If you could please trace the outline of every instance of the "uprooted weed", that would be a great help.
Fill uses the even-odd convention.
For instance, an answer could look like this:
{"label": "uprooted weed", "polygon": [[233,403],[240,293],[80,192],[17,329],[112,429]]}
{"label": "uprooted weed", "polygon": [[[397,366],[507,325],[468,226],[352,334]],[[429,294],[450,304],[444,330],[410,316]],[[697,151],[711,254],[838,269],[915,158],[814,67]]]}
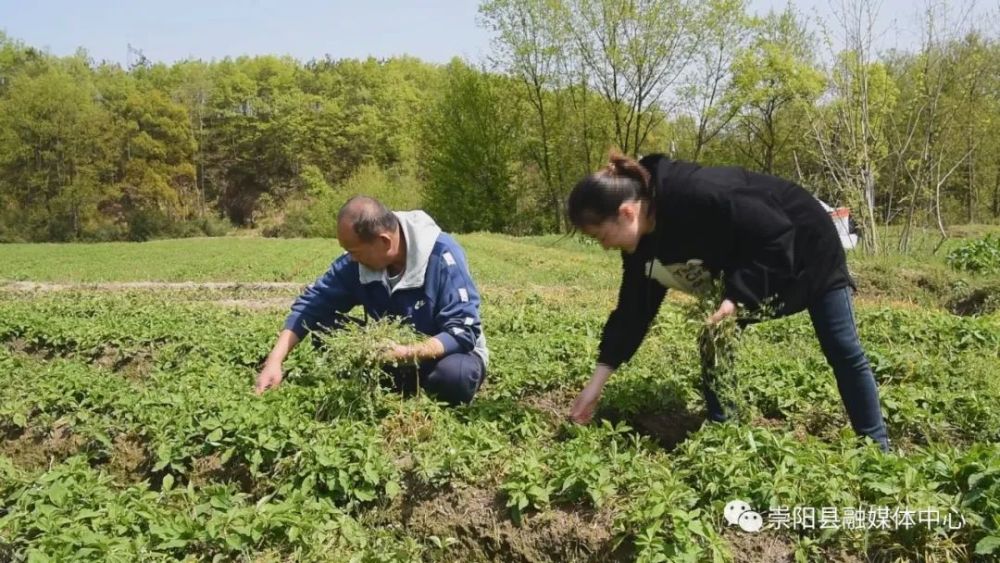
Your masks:
{"label": "uprooted weed", "polygon": [[728,417],[748,423],[754,416],[744,405],[748,392],[742,378],[737,375],[736,367],[743,341],[741,337],[743,325],[775,318],[776,307],[773,300],[769,300],[752,310],[736,303],[736,312],[713,324],[707,320],[717,311],[725,298],[723,282],[717,278],[708,291],[685,302],[682,306],[686,320],[698,333],[698,345],[702,369],[702,382],[716,393]]}
{"label": "uprooted weed", "polygon": [[[349,323],[333,332],[315,334],[313,338],[319,352],[315,357],[315,364],[304,371],[298,382],[304,385],[313,385],[336,378],[349,380],[355,393],[332,395],[318,405],[316,417],[321,420],[328,418],[331,413],[343,411],[345,398],[354,401],[357,408],[366,413],[370,420],[384,413],[386,393],[392,385],[392,378],[387,370],[394,367],[402,367],[402,362],[386,361],[383,357],[386,350],[393,344],[407,345],[416,343],[425,338],[409,326],[392,319],[381,319],[363,324]],[[410,362],[416,372],[417,362]]]}

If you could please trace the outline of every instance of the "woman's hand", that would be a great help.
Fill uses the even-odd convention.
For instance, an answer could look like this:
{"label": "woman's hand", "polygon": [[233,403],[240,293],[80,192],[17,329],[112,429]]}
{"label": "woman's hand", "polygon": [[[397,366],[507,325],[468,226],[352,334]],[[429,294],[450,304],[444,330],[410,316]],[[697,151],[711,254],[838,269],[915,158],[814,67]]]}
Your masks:
{"label": "woman's hand", "polygon": [[570,411],[570,419],[574,422],[580,424],[585,424],[589,422],[593,416],[602,393],[603,387],[613,370],[610,367],[602,364],[598,364],[591,379],[575,400]]}
{"label": "woman's hand", "polygon": [[570,417],[573,422],[580,424],[587,424],[592,418],[594,413],[602,392],[602,387],[591,382],[582,390],[573,403],[570,413]]}
{"label": "woman's hand", "polygon": [[705,320],[708,325],[713,326],[717,324],[726,318],[734,314],[736,310],[735,304],[730,299],[724,299],[720,305],[719,309]]}

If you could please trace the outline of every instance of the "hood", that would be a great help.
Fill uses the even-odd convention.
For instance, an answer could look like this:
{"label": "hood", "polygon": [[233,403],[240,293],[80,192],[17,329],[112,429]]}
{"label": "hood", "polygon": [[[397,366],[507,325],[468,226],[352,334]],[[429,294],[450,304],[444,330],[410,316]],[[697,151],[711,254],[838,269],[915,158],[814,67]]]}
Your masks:
{"label": "hood", "polygon": [[[403,289],[423,287],[428,261],[441,230],[431,217],[422,210],[394,212],[400,222],[403,235],[405,240],[407,256],[403,277],[392,291]],[[374,270],[359,263],[359,276],[362,284],[383,281],[387,283],[387,274],[384,269]]]}

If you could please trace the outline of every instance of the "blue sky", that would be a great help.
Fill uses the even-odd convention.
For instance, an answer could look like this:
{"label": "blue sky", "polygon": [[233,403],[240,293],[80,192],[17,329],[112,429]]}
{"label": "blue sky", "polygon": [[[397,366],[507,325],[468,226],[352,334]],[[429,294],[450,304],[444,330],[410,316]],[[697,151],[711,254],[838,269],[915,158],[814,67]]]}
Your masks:
{"label": "blue sky", "polygon": [[[432,62],[445,62],[455,55],[480,62],[490,51],[490,35],[477,25],[477,0],[327,0],[169,0],[0,0],[0,29],[16,39],[58,55],[69,55],[83,46],[95,60],[126,61],[128,43],[140,49],[150,60],[169,62],[191,57],[208,60],[245,54],[287,54],[303,61],[329,54],[335,58],[409,54]],[[919,40],[919,30],[915,22],[922,3],[909,0],[885,0],[881,3],[879,27],[889,32],[879,46],[914,47]],[[804,14],[823,18],[830,13],[831,0],[801,0],[792,3]],[[782,10],[787,0],[750,0],[753,11]],[[997,11],[998,0],[979,1],[978,14]]]}
{"label": "blue sky", "polygon": [[32,46],[46,48],[55,55],[70,55],[81,45],[96,59],[124,62],[129,44],[141,49],[150,60],[170,62],[190,57],[208,59],[245,54],[288,54],[303,61],[329,54],[335,58],[411,54],[430,61],[445,62],[455,55],[477,60],[489,46],[489,35],[476,25],[478,2],[457,0],[408,1],[402,0],[243,0],[132,0],[0,0],[0,30]]}

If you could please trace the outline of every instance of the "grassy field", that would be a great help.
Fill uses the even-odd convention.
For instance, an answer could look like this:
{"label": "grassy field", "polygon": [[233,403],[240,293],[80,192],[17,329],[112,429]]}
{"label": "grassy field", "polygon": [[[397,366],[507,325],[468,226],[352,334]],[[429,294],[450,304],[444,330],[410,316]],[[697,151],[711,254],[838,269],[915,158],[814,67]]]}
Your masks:
{"label": "grassy field", "polygon": [[[0,281],[40,281],[85,283],[150,281],[171,282],[312,282],[342,252],[335,240],[317,239],[273,239],[246,237],[168,239],[143,243],[59,244],[12,244],[0,246]],[[562,284],[605,287],[616,280],[618,257],[602,252],[598,246],[563,237],[541,237],[521,239],[499,235],[471,234],[459,238],[481,278],[487,283],[500,283],[513,286],[528,283],[551,285]]]}
{"label": "grassy field", "polygon": [[[858,327],[879,383],[894,454],[859,445],[850,431],[832,377],[804,314],[752,327],[743,336],[725,394],[740,407],[736,423],[705,425],[697,385],[696,325],[687,299],[671,297],[635,360],[611,378],[595,424],[580,428],[564,422],[571,399],[589,377],[602,325],[613,302],[619,274],[618,256],[577,240],[476,234],[459,237],[484,297],[483,318],[492,353],[489,380],[472,406],[446,410],[423,397],[406,401],[377,391],[363,349],[383,327],[338,336],[324,353],[300,346],[287,364],[287,384],[259,399],[250,392],[258,363],[272,342],[291,299],[340,252],[333,241],[238,238],[173,240],[136,244],[0,245],[0,558],[37,560],[446,561],[730,561],[990,561],[1000,552],[1000,314],[988,310],[996,279],[953,272],[942,259],[953,243],[933,255],[925,248],[912,257],[850,257],[859,284]],[[754,534],[726,523],[723,507],[734,498],[747,501],[771,526]]]}

